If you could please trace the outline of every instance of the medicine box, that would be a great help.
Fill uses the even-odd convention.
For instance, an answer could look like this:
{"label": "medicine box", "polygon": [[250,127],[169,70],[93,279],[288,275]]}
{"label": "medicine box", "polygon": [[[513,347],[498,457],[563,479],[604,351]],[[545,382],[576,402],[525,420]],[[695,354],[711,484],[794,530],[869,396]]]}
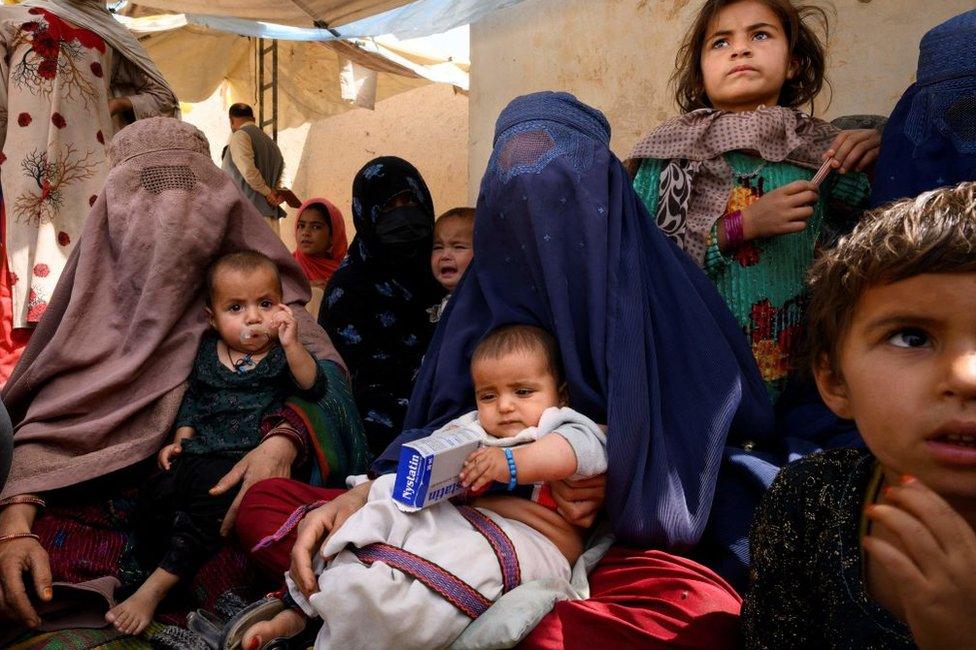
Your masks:
{"label": "medicine box", "polygon": [[478,432],[460,427],[453,431],[423,438],[402,445],[393,495],[394,501],[401,510],[411,512],[458,495],[463,491],[458,476],[467,457],[480,446],[482,437]]}

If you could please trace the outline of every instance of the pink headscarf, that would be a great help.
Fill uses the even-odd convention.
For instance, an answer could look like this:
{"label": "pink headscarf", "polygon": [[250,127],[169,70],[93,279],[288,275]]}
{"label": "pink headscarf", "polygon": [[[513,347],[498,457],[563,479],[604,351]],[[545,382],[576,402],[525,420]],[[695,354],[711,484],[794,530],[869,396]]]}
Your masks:
{"label": "pink headscarf", "polygon": [[[299,209],[299,218],[308,207],[316,205],[324,207],[329,217],[332,236],[332,244],[327,256],[313,256],[302,253],[299,247],[292,253],[310,282],[322,281],[326,283],[338,267],[345,256],[348,248],[348,244],[343,216],[339,208],[325,198],[313,198],[304,202]],[[299,237],[298,230],[298,222],[296,219],[296,246]]]}

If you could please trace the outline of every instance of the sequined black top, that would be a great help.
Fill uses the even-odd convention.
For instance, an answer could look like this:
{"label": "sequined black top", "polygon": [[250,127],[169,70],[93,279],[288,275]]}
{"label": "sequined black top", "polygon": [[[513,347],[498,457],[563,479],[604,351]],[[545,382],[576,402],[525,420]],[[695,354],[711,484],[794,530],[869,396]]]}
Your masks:
{"label": "sequined black top", "polygon": [[859,541],[861,514],[876,462],[868,450],[843,449],[816,454],[788,465],[778,476],[762,501],[751,533],[752,565],[750,571],[751,586],[741,613],[746,648],[823,649],[830,648],[868,650],[915,648],[909,628],[866,594]]}
{"label": "sequined black top", "polygon": [[189,426],[196,428],[195,435],[182,444],[183,454],[210,454],[241,455],[256,447],[261,439],[260,423],[264,416],[280,410],[288,396],[295,395],[314,402],[321,399],[327,391],[327,381],[322,368],[318,364],[314,385],[307,390],[302,390],[293,379],[284,351],[280,346],[275,346],[252,369],[242,372],[229,369],[220,362],[217,351],[218,335],[209,330],[204,336],[197,354],[189,384],[174,427]]}

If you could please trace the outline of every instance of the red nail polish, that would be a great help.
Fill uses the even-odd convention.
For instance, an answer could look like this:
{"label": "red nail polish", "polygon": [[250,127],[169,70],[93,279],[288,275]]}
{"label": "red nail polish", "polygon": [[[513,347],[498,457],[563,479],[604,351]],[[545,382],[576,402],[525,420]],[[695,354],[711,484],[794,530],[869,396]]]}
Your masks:
{"label": "red nail polish", "polygon": [[884,497],[889,497],[892,489],[892,486],[884,486],[881,492]]}
{"label": "red nail polish", "polygon": [[904,485],[909,485],[913,483],[917,480],[913,475],[905,474],[900,477],[900,482]]}

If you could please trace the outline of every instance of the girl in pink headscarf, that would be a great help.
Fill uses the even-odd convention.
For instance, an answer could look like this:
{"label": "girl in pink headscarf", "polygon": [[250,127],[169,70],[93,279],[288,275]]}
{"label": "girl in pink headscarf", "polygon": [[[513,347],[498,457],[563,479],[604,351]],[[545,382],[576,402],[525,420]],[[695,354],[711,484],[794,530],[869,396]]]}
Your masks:
{"label": "girl in pink headscarf", "polygon": [[313,287],[324,287],[345,256],[348,246],[343,216],[339,208],[324,198],[314,198],[308,200],[301,205],[296,226],[296,250],[292,253]]}

